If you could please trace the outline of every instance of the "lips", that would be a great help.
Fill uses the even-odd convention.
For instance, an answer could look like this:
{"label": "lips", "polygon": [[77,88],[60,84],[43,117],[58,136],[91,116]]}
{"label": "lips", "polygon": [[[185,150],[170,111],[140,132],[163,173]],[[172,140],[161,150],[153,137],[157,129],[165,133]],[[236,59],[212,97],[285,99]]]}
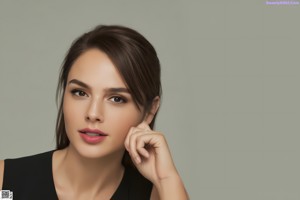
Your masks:
{"label": "lips", "polygon": [[80,133],[85,134],[91,136],[107,136],[107,134],[97,129],[93,129],[85,128],[87,129],[83,129],[79,130]]}
{"label": "lips", "polygon": [[97,129],[87,129],[89,128],[80,130],[79,131],[81,137],[86,143],[91,144],[96,144],[101,142],[105,139],[108,134],[104,133],[101,131]]}

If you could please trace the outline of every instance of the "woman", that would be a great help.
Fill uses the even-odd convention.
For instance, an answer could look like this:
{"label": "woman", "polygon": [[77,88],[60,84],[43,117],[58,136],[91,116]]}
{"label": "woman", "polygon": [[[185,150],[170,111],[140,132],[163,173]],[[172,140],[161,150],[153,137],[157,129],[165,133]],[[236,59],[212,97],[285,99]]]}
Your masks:
{"label": "woman", "polygon": [[84,34],[73,43],[65,59],[61,70],[57,93],[60,104],[56,128],[57,146],[56,150],[32,156],[16,159],[9,159],[0,162],[0,189],[13,191],[14,199],[85,199],[141,200],[145,199],[176,200],[183,200],[188,199],[184,186],[172,160],[167,143],[163,134],[152,130],[160,103],[161,92],[160,73],[160,65],[154,48],[144,37],[134,30],[120,26],[98,26],[93,30]]}

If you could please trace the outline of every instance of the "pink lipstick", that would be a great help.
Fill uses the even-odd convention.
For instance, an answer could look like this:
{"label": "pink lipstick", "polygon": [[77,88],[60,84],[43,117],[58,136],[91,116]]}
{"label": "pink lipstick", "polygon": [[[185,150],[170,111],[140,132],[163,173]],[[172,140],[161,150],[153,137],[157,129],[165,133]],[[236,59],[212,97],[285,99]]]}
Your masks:
{"label": "pink lipstick", "polygon": [[96,144],[102,141],[106,138],[107,134],[97,129],[92,129],[87,128],[79,130],[80,135],[82,139],[86,142],[90,144]]}

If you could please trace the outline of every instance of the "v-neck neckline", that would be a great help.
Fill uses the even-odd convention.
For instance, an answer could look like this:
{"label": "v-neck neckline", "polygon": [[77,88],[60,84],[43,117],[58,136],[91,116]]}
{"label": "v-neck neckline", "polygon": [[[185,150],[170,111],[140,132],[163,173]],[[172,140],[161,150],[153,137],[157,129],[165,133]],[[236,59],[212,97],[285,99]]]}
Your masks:
{"label": "v-neck neckline", "polygon": [[[118,197],[121,197],[119,196],[126,198],[123,200],[127,200],[126,196],[127,197],[128,196],[126,190],[128,186],[127,181],[128,183],[128,174],[125,166],[123,176],[120,182],[120,183],[110,199],[111,200],[119,200]],[[59,199],[57,194],[55,185],[54,181],[53,164],[53,158],[54,152],[57,150],[52,150],[50,158],[51,159],[50,172],[52,178],[51,179],[51,185],[53,193],[54,195],[55,193],[56,198]]]}

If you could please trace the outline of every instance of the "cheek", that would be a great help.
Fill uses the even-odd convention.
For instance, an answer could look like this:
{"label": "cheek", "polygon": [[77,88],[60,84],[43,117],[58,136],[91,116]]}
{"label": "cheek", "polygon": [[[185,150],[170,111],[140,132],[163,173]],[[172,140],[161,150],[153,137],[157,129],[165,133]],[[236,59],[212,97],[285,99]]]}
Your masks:
{"label": "cheek", "polygon": [[[121,107],[108,103],[103,106],[101,111],[99,111],[99,115],[103,115],[104,121],[98,124],[98,128],[118,136],[123,139],[125,138],[130,128],[138,125],[142,120],[143,114],[133,105],[128,105]],[[67,133],[74,131],[76,129],[88,126],[87,122],[85,120],[85,116],[89,105],[83,102],[74,101],[69,95],[65,95],[63,102],[63,109],[65,125]]]}
{"label": "cheek", "polygon": [[133,127],[137,126],[141,121],[142,119],[142,115],[135,107],[131,106],[128,106],[130,107],[119,109],[110,109],[105,118],[105,119],[108,123],[108,120],[111,127],[114,127],[116,133],[117,131],[118,133],[126,136],[130,128]]}
{"label": "cheek", "polygon": [[69,99],[71,98],[67,96],[65,96],[63,103],[63,108],[64,118],[66,129],[67,129],[73,125],[73,124],[77,124],[79,120],[79,117],[82,117],[82,114],[81,107],[80,107],[77,105],[75,105],[75,102]]}
{"label": "cheek", "polygon": [[68,134],[69,125],[72,123],[70,123],[73,119],[72,120],[72,116],[74,116],[76,115],[73,115],[72,110],[71,108],[70,110],[70,104],[66,103],[68,102],[66,98],[67,97],[64,97],[63,104],[63,109],[64,119],[66,131]]}

